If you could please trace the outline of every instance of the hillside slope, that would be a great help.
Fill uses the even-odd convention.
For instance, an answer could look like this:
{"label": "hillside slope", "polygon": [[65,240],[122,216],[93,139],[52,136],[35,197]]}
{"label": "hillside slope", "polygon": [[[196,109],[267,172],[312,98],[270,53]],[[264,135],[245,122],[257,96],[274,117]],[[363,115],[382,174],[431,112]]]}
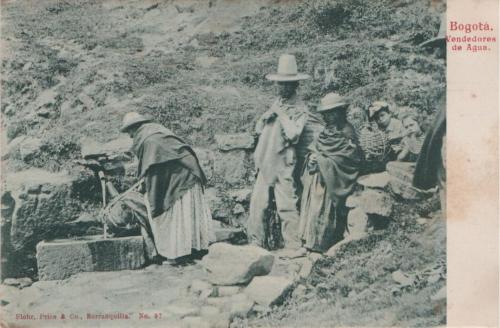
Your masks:
{"label": "hillside slope", "polygon": [[434,111],[433,102],[444,90],[444,62],[433,58],[415,45],[433,35],[437,29],[439,5],[425,1],[302,1],[265,1],[237,2],[225,0],[211,1],[84,1],[68,0],[35,2],[19,1],[4,2],[2,13],[2,112],[8,141],[25,134],[41,138],[42,150],[36,157],[24,160],[12,155],[8,167],[13,170],[34,166],[56,171],[68,165],[68,159],[79,157],[82,137],[92,137],[103,143],[119,136],[118,127],[124,113],[134,110],[150,114],[195,145],[210,146],[216,133],[251,131],[257,114],[263,112],[273,96],[272,84],[264,79],[265,74],[275,71],[278,55],[287,52],[296,54],[300,71],[311,74],[314,79],[303,84],[301,93],[313,106],[324,93],[336,90],[351,97],[354,106],[366,107],[371,101],[383,98],[398,106],[410,106],[420,114],[424,124]]}

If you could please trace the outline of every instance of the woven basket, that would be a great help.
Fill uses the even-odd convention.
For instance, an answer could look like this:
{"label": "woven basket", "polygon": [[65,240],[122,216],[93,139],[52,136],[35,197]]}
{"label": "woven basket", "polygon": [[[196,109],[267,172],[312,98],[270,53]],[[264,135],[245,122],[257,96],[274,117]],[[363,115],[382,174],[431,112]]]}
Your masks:
{"label": "woven basket", "polygon": [[359,142],[360,146],[364,153],[366,160],[371,161],[384,161],[387,157],[390,151],[389,141],[385,133],[381,131],[373,124],[366,124],[359,130],[358,135]]}

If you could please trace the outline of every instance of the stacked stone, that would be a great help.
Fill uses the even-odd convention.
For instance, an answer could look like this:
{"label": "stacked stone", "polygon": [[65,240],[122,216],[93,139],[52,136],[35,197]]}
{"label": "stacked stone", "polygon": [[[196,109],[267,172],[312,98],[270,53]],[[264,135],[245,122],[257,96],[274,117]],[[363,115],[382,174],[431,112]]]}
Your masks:
{"label": "stacked stone", "polygon": [[[264,249],[253,245],[236,246],[225,243],[217,243],[210,246],[208,255],[204,257],[201,263],[207,274],[207,280],[196,280],[192,282],[188,291],[202,301],[201,307],[197,311],[185,316],[182,320],[185,326],[202,327],[227,327],[229,323],[238,320],[244,320],[250,316],[266,313],[273,307],[282,303],[286,297],[291,294],[298,284],[310,274],[314,262],[308,258],[304,257],[295,261],[286,260],[280,261],[279,257]],[[319,255],[313,259],[318,260]],[[301,264],[296,267],[297,262]]]}
{"label": "stacked stone", "polygon": [[430,192],[418,189],[412,186],[412,182],[415,169],[415,163],[407,162],[389,162],[386,167],[387,172],[389,176],[389,186],[392,192],[402,198],[408,200],[421,200],[430,195]]}
{"label": "stacked stone", "polygon": [[355,193],[347,198],[346,206],[350,208],[348,216],[349,231],[351,235],[347,236],[349,240],[362,238],[366,234],[367,228],[367,224],[369,223],[376,227],[383,226],[387,223],[389,218],[392,214],[394,201],[389,192],[388,186],[390,178],[386,171],[381,173],[376,173],[363,176],[358,179],[358,184],[362,186],[362,190]]}
{"label": "stacked stone", "polygon": [[[209,186],[205,193],[210,203],[213,219],[225,223],[225,231],[229,227],[242,229],[246,224],[251,193],[252,191],[251,187],[254,177],[252,155],[255,143],[255,139],[251,134],[245,133],[227,134],[215,135],[215,139],[217,147],[215,151],[204,149],[195,149],[200,161],[202,167],[209,180]],[[218,241],[226,240],[217,238]]]}

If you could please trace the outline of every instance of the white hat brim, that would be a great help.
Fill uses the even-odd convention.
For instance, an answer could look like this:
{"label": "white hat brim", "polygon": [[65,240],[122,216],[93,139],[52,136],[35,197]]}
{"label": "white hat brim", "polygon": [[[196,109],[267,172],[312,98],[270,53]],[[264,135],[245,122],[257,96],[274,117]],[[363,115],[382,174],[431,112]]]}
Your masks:
{"label": "white hat brim", "polygon": [[122,127],[120,127],[120,132],[125,132],[132,126],[136,124],[141,123],[149,122],[152,120],[147,118],[143,118],[138,120],[132,121],[125,125],[122,125]]}
{"label": "white hat brim", "polygon": [[282,82],[289,82],[296,81],[305,80],[310,78],[310,75],[304,74],[289,75],[273,74],[268,74],[267,76],[266,74],[266,79],[273,81]]}
{"label": "white hat brim", "polygon": [[322,112],[337,109],[348,106],[349,104],[346,102],[342,102],[332,105],[324,106],[318,105],[317,112]]}

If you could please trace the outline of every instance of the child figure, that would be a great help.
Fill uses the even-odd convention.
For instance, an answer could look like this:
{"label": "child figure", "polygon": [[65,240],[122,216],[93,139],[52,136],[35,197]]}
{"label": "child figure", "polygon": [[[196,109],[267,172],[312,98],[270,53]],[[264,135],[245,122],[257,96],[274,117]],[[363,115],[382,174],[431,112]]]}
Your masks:
{"label": "child figure", "polygon": [[402,122],[392,116],[389,108],[389,104],[384,101],[375,101],[369,108],[369,116],[371,121],[375,121],[379,129],[386,134],[389,141],[391,145],[397,144],[403,136],[403,127]]}
{"label": "child figure", "polygon": [[403,126],[405,130],[405,136],[402,140],[400,146],[400,150],[396,160],[400,161],[407,161],[414,162],[416,161],[421,150],[424,139],[424,134],[419,125],[416,118],[411,115],[409,115],[402,119]]}

